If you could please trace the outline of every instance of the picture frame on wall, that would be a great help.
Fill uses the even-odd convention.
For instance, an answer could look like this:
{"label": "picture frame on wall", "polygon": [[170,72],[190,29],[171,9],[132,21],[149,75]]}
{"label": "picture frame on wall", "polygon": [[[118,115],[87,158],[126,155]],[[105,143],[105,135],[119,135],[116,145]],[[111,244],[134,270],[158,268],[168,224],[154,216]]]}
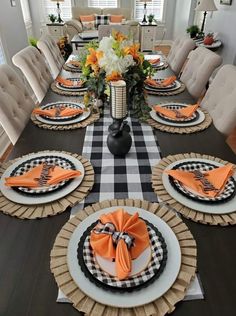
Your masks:
{"label": "picture frame on wall", "polygon": [[220,4],[225,5],[231,5],[232,4],[232,0],[220,0]]}

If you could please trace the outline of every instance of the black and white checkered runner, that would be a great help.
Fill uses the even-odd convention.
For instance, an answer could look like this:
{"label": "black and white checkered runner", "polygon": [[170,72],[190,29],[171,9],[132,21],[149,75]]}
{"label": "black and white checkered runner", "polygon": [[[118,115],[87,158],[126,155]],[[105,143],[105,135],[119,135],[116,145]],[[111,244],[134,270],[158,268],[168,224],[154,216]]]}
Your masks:
{"label": "black and white checkered runner", "polygon": [[131,128],[132,146],[125,158],[115,157],[111,154],[106,144],[108,133],[108,128],[112,121],[108,108],[106,109],[102,118],[97,122],[88,126],[86,131],[82,155],[89,159],[94,168],[95,174],[95,183],[93,189],[83,202],[72,208],[72,214],[83,208],[90,204],[109,199],[123,199],[127,198],[136,199],[147,200],[151,202],[157,202],[156,194],[152,191],[151,180],[152,167],[158,163],[160,159],[160,151],[151,127],[141,123],[136,119],[132,118],[128,118],[128,122]]}

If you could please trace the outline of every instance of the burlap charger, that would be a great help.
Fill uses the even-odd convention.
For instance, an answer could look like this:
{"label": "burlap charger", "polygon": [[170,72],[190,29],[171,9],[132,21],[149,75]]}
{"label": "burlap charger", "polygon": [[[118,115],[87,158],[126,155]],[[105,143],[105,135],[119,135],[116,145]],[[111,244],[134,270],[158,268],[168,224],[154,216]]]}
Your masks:
{"label": "burlap charger", "polygon": [[52,91],[60,95],[69,96],[80,96],[85,94],[87,90],[83,91],[79,92],[81,91],[74,92],[76,91],[72,92],[74,91],[65,91],[60,89],[56,86],[56,82],[52,82],[51,85],[51,87]]}
{"label": "burlap charger", "polygon": [[[72,207],[82,200],[88,195],[94,184],[94,171],[93,167],[89,161],[83,157],[76,154],[61,151],[61,153],[68,154],[78,159],[83,165],[85,171],[85,175],[80,185],[72,192],[66,196],[55,201],[51,203],[42,204],[38,205],[28,205],[18,204],[13,202],[9,200],[0,192],[0,211],[11,216],[23,219],[33,219],[47,217],[56,215],[65,211],[68,207]],[[5,163],[1,166],[0,173],[0,177],[10,165],[19,159],[19,158],[9,161]],[[38,153],[47,153],[50,151],[42,151]],[[26,155],[22,157],[28,157]],[[55,151],[59,153],[59,151]]]}
{"label": "burlap charger", "polygon": [[152,175],[152,186],[155,192],[160,199],[164,202],[168,204],[185,217],[197,222],[204,224],[217,225],[225,226],[232,225],[236,224],[236,204],[235,207],[235,212],[227,214],[212,214],[200,212],[190,208],[178,202],[173,198],[169,194],[166,190],[163,184],[162,180],[162,176],[163,172],[170,163],[176,162],[182,159],[191,158],[200,158],[207,159],[218,162],[224,164],[229,163],[219,158],[207,155],[203,155],[195,153],[189,153],[183,154],[171,155],[164,158],[153,168]]}
{"label": "burlap charger", "polygon": [[[188,228],[174,212],[170,211],[165,207],[161,207],[159,204],[146,201],[127,199],[125,200],[109,200],[94,204],[85,208],[84,210],[79,212],[65,224],[57,236],[51,254],[51,261],[50,266],[58,286],[62,291],[72,302],[74,307],[79,311],[92,316],[118,315],[129,316],[133,315],[140,316],[146,316],[155,315],[162,316],[167,313],[171,313],[175,308],[175,304],[180,301],[185,297],[186,289],[190,283],[195,274],[196,268],[196,255],[197,257],[196,243],[191,233]],[[171,228],[175,234],[180,244],[182,256],[181,267],[177,279],[169,290],[161,297],[150,303],[140,307],[130,308],[118,308],[112,307],[98,303],[83,293],[73,280],[70,274],[67,263],[67,249],[71,237],[78,224],[82,222],[87,217],[93,213],[100,210],[112,206],[132,206],[144,209],[155,214],[164,220]]]}
{"label": "burlap charger", "polygon": [[193,133],[204,130],[210,126],[212,122],[212,118],[211,117],[207,111],[203,109],[200,110],[205,114],[205,118],[203,122],[199,124],[194,126],[183,127],[178,127],[166,125],[163,124],[154,120],[155,119],[150,118],[146,120],[147,123],[154,128],[165,132],[181,134],[188,134]]}

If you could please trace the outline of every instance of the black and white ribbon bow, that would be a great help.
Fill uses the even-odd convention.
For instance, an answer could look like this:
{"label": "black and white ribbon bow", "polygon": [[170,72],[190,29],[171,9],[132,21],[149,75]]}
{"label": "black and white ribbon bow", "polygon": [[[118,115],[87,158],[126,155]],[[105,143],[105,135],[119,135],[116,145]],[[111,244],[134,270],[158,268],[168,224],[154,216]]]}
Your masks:
{"label": "black and white ribbon bow", "polygon": [[129,235],[128,233],[120,231],[116,231],[116,229],[113,223],[108,222],[108,223],[103,224],[99,221],[98,225],[93,229],[93,232],[99,234],[107,234],[112,236],[113,243],[116,245],[118,244],[119,240],[123,239],[129,250],[133,245],[134,247],[134,242],[135,238],[134,237]]}
{"label": "black and white ribbon bow", "polygon": [[205,176],[208,175],[207,173],[203,174],[200,170],[196,170],[191,172],[194,174],[194,178],[199,181],[200,181],[203,186],[203,191],[207,193],[209,191],[219,192],[219,190],[214,187],[212,183],[211,184]]}

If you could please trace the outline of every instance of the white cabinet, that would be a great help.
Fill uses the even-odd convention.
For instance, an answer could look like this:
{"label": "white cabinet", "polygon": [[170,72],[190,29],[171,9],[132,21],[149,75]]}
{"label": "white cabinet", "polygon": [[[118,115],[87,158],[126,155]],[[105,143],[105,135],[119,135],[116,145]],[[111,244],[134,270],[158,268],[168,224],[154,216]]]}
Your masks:
{"label": "white cabinet", "polygon": [[157,30],[157,25],[155,24],[139,23],[140,31],[140,39],[141,51],[154,51],[155,42]]}
{"label": "white cabinet", "polygon": [[51,24],[47,24],[47,30],[49,35],[50,35],[57,41],[62,37],[66,35],[66,30],[65,23],[49,23]]}

